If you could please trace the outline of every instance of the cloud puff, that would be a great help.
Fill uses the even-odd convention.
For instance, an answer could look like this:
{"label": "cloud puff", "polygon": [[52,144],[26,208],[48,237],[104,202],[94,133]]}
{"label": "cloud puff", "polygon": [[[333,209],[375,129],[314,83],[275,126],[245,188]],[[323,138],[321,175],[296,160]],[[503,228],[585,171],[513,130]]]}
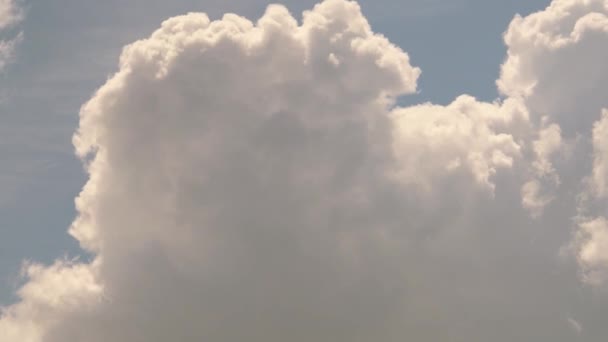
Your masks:
{"label": "cloud puff", "polygon": [[494,191],[493,177],[499,168],[511,168],[516,158],[520,157],[520,147],[508,130],[515,121],[527,121],[527,111],[515,101],[494,104],[479,102],[469,96],[461,96],[448,106],[442,106],[427,104],[405,108],[397,108],[392,113],[395,127],[394,132],[394,143],[395,153],[398,160],[397,174],[405,183],[418,183],[431,190],[437,179],[461,169],[467,170],[478,185]]}
{"label": "cloud puff", "polygon": [[608,101],[601,90],[608,79],[608,68],[604,62],[608,57],[608,4],[602,0],[555,0],[544,10],[525,17],[516,16],[510,25],[504,37],[507,48],[507,58],[501,69],[501,76],[497,83],[500,91],[507,96],[525,99],[526,104],[538,124],[542,120],[546,120],[548,124],[558,124],[565,139],[575,138],[577,134],[589,136],[593,125],[602,109],[608,105]]}
{"label": "cloud puff", "polygon": [[[49,266],[26,263],[19,302],[4,309],[0,324],[0,340],[33,342],[100,341],[355,341],[449,340],[460,341],[564,340],[568,329],[561,311],[573,287],[550,272],[557,250],[546,251],[530,243],[531,228],[541,231],[554,222],[542,217],[543,210],[570,203],[555,219],[571,218],[580,211],[572,193],[585,177],[601,183],[605,177],[604,124],[596,118],[606,99],[596,88],[606,75],[602,57],[604,1],[555,1],[545,11],[514,19],[505,36],[508,52],[498,84],[504,97],[488,104],[464,94],[445,107],[428,103],[404,108],[395,105],[397,97],[415,92],[420,70],[412,65],[406,53],[372,30],[356,2],[327,0],[304,13],[300,23],[282,6],[274,5],[255,23],[232,13],[212,22],[205,14],[193,13],[167,20],[150,37],[126,46],[117,72],[82,108],[74,145],[90,176],[76,202],[79,215],[69,230],[93,261],[61,260]],[[575,243],[581,265],[598,269],[604,266],[605,221],[598,219],[582,225]],[[582,62],[582,75],[567,67]],[[579,171],[576,156],[583,159],[587,168]],[[585,120],[572,120],[576,109]],[[537,218],[532,221],[520,204]]]}
{"label": "cloud puff", "polygon": [[580,230],[577,237],[580,239],[580,246],[578,258],[583,270],[584,280],[592,284],[602,284],[606,279],[608,268],[608,222],[605,218],[601,217],[580,224]]}

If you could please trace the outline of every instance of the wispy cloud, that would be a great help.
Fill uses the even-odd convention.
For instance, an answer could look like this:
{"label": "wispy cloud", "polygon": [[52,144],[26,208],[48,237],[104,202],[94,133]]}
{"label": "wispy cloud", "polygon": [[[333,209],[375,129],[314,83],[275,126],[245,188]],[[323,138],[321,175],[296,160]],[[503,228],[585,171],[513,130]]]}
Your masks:
{"label": "wispy cloud", "polygon": [[582,333],[583,329],[582,325],[579,322],[572,318],[568,318],[567,321],[569,325],[575,333],[579,335]]}

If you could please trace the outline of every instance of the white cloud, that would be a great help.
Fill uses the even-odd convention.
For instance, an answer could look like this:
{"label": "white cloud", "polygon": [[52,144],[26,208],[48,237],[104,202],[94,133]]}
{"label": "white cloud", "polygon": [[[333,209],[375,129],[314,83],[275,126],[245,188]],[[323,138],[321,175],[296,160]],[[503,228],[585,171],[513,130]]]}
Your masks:
{"label": "white cloud", "polygon": [[561,128],[556,124],[552,124],[541,129],[539,133],[539,138],[533,142],[533,149],[537,159],[533,164],[535,170],[539,177],[547,177],[551,179],[556,183],[559,183],[559,178],[551,162],[552,157],[561,150],[562,146]]}
{"label": "white cloud", "polygon": [[[547,224],[539,215],[549,206],[576,195],[577,187],[588,174],[603,181],[603,139],[591,139],[592,129],[606,96],[595,88],[608,74],[603,61],[605,2],[556,0],[544,11],[512,21],[506,36],[508,53],[498,85],[506,98],[487,104],[464,94],[446,106],[427,104],[404,108],[394,107],[397,96],[414,93],[420,70],[410,64],[409,55],[372,30],[356,3],[343,0],[325,0],[297,21],[283,6],[273,5],[257,23],[230,13],[216,22],[197,12],[167,20],[151,36],[125,47],[117,73],[83,106],[74,144],[91,177],[76,201],[79,214],[69,231],[93,257],[92,263],[60,260],[48,267],[28,263],[24,270],[27,281],[18,293],[21,301],[4,309],[0,324],[0,342],[127,341],[344,341],[461,340],[511,341],[515,330],[523,340],[563,336],[564,321],[550,315],[560,309],[546,285],[561,286],[554,276],[544,275],[545,266],[527,261],[540,250],[522,241],[531,224]],[[604,267],[605,220],[599,219],[582,224],[576,240],[579,262],[594,279]],[[595,168],[591,153],[560,159],[571,142],[579,151],[595,151]],[[580,209],[571,205],[560,214],[570,219]],[[521,274],[534,274],[534,281],[522,283]],[[520,205],[539,219],[532,222]],[[599,137],[604,125],[598,122],[595,131]],[[581,74],[567,66],[582,65]],[[589,167],[580,169],[577,156]]]}
{"label": "white cloud", "polygon": [[527,112],[515,102],[497,103],[492,104],[479,102],[469,96],[461,96],[447,107],[427,104],[406,108],[397,108],[392,114],[395,122],[394,143],[395,154],[399,161],[397,168],[397,177],[406,183],[418,183],[429,191],[439,178],[462,169],[466,170],[478,185],[485,187],[491,191],[495,190],[492,178],[500,168],[512,168],[515,159],[520,156],[520,147],[508,130],[514,121],[526,120]]}
{"label": "white cloud", "polygon": [[543,193],[543,187],[540,180],[534,179],[527,182],[523,185],[521,189],[522,205],[529,212],[532,217],[537,218],[541,216],[546,206],[550,204],[554,200],[553,196]]}
{"label": "white cloud", "polygon": [[17,1],[13,0],[0,0],[0,29],[4,29],[16,24],[22,19],[23,15],[22,11]]}
{"label": "white cloud", "polygon": [[[20,1],[16,0],[0,0],[0,34],[16,25],[18,23],[23,19],[23,12],[20,6]],[[22,38],[22,34],[18,33],[13,37],[9,39],[3,39],[0,36],[0,71],[4,69],[7,63],[10,62],[13,57],[15,46],[19,43]]]}
{"label": "white cloud", "polygon": [[592,189],[596,196],[602,198],[606,198],[608,195],[608,110],[603,110],[602,118],[595,123],[593,131],[593,136],[592,140],[594,153],[593,161],[592,182]]}
{"label": "white cloud", "polygon": [[[608,4],[603,0],[554,0],[546,9],[525,17],[515,16],[504,36],[508,56],[501,68],[501,75],[497,82],[500,92],[509,98],[522,100],[529,113],[533,129],[528,133],[527,146],[533,160],[529,178],[522,188],[522,205],[535,217],[541,216],[544,210],[560,195],[562,201],[567,200],[589,170],[589,160],[585,156],[591,151],[588,142],[593,125],[600,111],[608,102],[601,89],[608,79],[608,69],[603,61],[608,59]],[[576,215],[574,207],[571,214]]]}
{"label": "white cloud", "polygon": [[[379,200],[392,185],[384,170],[392,162],[389,109],[397,95],[414,92],[420,71],[410,65],[408,55],[381,36],[373,34],[357,4],[340,0],[329,0],[305,13],[301,26],[282,6],[271,6],[256,24],[232,14],[212,23],[205,14],[192,14],[167,20],[151,37],[125,48],[118,73],[82,108],[80,128],[73,141],[81,158],[95,153],[88,167],[90,179],[76,202],[80,214],[70,231],[86,249],[96,255],[95,264],[71,264],[36,270],[20,293],[22,301],[9,309],[0,331],[13,334],[0,338],[39,341],[108,341],[205,340],[308,341],[330,336],[338,342],[366,336],[390,336],[386,323],[400,308],[389,287],[402,294],[404,275],[385,240],[396,223],[382,217]],[[57,279],[75,284],[67,289],[52,286]],[[330,55],[341,63],[332,63]]]}
{"label": "white cloud", "polygon": [[608,78],[608,67],[604,61],[608,59],[608,4],[603,0],[554,0],[547,9],[524,17],[517,16],[511,23],[504,37],[508,48],[506,60],[501,69],[501,76],[497,83],[501,92],[512,97],[523,97],[532,114],[539,120],[548,115],[548,124],[557,123],[567,139],[578,133],[588,135],[601,107],[605,107],[608,101],[601,90]]}
{"label": "white cloud", "polygon": [[507,58],[502,67],[501,76],[497,83],[501,92],[508,96],[522,99],[539,129],[539,139],[532,145],[537,158],[533,166],[536,175],[522,188],[523,204],[537,217],[552,200],[559,200],[563,210],[569,210],[580,226],[573,243],[586,281],[598,285],[602,282],[596,272],[608,264],[595,250],[602,245],[603,220],[605,203],[602,199],[608,193],[606,189],[606,136],[608,128],[608,120],[602,110],[608,106],[608,100],[604,90],[608,81],[608,66],[605,62],[608,58],[608,2],[601,0],[554,0],[547,9],[525,17],[515,17],[504,37],[508,50]]}
{"label": "white cloud", "polygon": [[606,281],[608,276],[608,221],[603,217],[580,223],[580,229],[577,235],[577,241],[579,245],[578,258],[580,264],[582,268],[584,280],[589,283],[595,285],[600,285]]}
{"label": "white cloud", "polygon": [[94,277],[93,270],[95,265],[78,264],[67,260],[61,260],[48,267],[36,264],[25,264],[23,268],[23,275],[28,278],[28,282],[19,290],[18,295],[22,300],[19,304],[4,310],[0,326],[0,341],[19,341],[28,342],[43,341],[45,337],[44,332],[64,318],[65,313],[78,310],[83,313],[88,312],[96,302],[92,302],[92,297],[96,300],[103,299],[102,289]]}
{"label": "white cloud", "polygon": [[581,194],[580,206],[579,229],[573,242],[579,264],[583,272],[583,277],[586,282],[595,285],[602,285],[608,278],[608,224],[605,218],[606,198],[608,194],[608,142],[605,138],[608,134],[608,111],[603,110],[601,119],[594,124],[592,137],[593,157],[593,164],[591,174],[587,180],[586,189]]}
{"label": "white cloud", "polygon": [[534,160],[531,165],[533,177],[523,185],[521,190],[523,207],[528,210],[532,217],[538,218],[542,215],[545,208],[548,205],[554,200],[554,194],[546,193],[550,191],[554,192],[554,188],[559,185],[560,179],[553,165],[552,160],[555,155],[564,150],[564,146],[561,135],[561,129],[557,124],[546,125],[542,119],[541,129],[538,133],[538,138],[532,142],[532,150],[534,154]]}

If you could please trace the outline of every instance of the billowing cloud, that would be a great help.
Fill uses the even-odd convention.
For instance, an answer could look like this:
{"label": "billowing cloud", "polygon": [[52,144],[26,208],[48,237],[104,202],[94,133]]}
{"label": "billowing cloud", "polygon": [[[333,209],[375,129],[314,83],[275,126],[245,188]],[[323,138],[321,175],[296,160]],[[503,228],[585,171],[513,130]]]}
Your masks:
{"label": "billowing cloud", "polygon": [[[151,37],[128,46],[122,54],[119,72],[82,108],[80,128],[73,141],[83,159],[93,156],[87,167],[90,179],[76,202],[80,214],[70,231],[96,259],[92,264],[59,263],[47,270],[29,265],[30,280],[20,293],[23,301],[6,311],[0,331],[12,332],[11,339],[38,341],[105,341],[204,340],[305,341],[327,338],[342,341],[387,334],[388,320],[403,308],[392,300],[391,287],[402,294],[404,275],[385,240],[399,222],[382,218],[382,200],[394,202],[386,167],[392,164],[391,122],[387,112],[397,96],[415,91],[420,70],[410,65],[407,54],[370,29],[357,4],[340,0],[326,1],[305,14],[301,25],[281,6],[271,6],[257,24],[233,14],[211,22],[205,14],[190,14],[168,20]],[[57,281],[75,283],[67,290],[50,284]]]}
{"label": "billowing cloud", "polygon": [[608,15],[608,4],[602,0],[583,1],[571,0],[553,1],[546,10],[525,17],[515,17],[505,35],[505,39],[508,49],[507,58],[502,67],[501,78],[497,81],[500,91],[507,96],[523,99],[532,116],[533,120],[545,133],[534,147],[537,152],[541,168],[553,176],[566,175],[572,179],[564,179],[565,182],[579,182],[590,165],[576,165],[578,170],[573,170],[571,166],[579,163],[567,163],[563,170],[554,170],[551,160],[556,157],[563,156],[564,148],[574,149],[576,155],[589,155],[589,142],[584,138],[591,135],[592,125],[598,118],[598,114],[608,103],[603,87],[608,79],[608,69],[603,61],[608,57]]}
{"label": "billowing cloud", "polygon": [[395,154],[398,160],[397,174],[406,183],[420,183],[428,189],[432,189],[439,178],[461,169],[467,170],[478,185],[494,191],[492,180],[498,169],[513,167],[514,159],[520,157],[520,147],[508,130],[514,122],[525,122],[527,118],[527,111],[515,101],[503,103],[482,103],[469,96],[461,96],[448,106],[442,106],[427,104],[405,108],[397,108],[392,113],[395,127],[394,136]]}
{"label": "billowing cloud", "polygon": [[601,119],[594,124],[591,141],[593,150],[592,167],[591,175],[586,180],[585,189],[580,195],[579,231],[577,232],[574,244],[584,280],[589,283],[596,285],[602,285],[608,278],[608,224],[605,217],[608,213],[606,209],[608,194],[608,145],[606,139],[608,135],[608,111],[604,110]]}
{"label": "billowing cloud", "polygon": [[[604,121],[597,116],[606,105],[601,86],[608,76],[603,57],[605,1],[555,0],[545,11],[514,19],[505,36],[508,52],[498,84],[503,97],[489,104],[464,94],[445,107],[429,103],[403,108],[395,105],[399,96],[415,93],[420,70],[411,64],[406,53],[372,30],[357,4],[347,0],[326,0],[304,14],[300,23],[282,6],[272,5],[256,23],[232,13],[212,22],[205,14],[195,13],[169,19],[149,37],[124,48],[118,71],[82,108],[74,144],[90,178],[75,203],[79,213],[70,230],[92,261],[59,260],[49,267],[27,262],[23,268],[25,283],[18,292],[20,301],[4,309],[0,324],[0,341],[48,342],[263,341],[497,341],[570,341],[574,322],[578,335],[606,329],[586,322],[589,313],[577,313],[577,321],[563,319],[569,308],[567,298],[578,289],[575,274],[554,271],[558,248],[568,243],[571,233],[541,249],[530,241],[551,229],[570,228],[569,219],[581,217],[582,205],[602,199],[582,188],[586,181],[605,182]],[[573,243],[579,265],[593,275],[604,268],[607,228],[602,218],[581,224]]]}
{"label": "billowing cloud", "polygon": [[571,138],[578,133],[588,134],[600,111],[608,101],[601,90],[608,76],[608,68],[604,62],[608,56],[606,45],[608,38],[608,4],[603,0],[555,0],[546,10],[523,17],[517,16],[511,23],[504,37],[508,48],[506,60],[501,69],[501,76],[497,83],[501,92],[512,97],[524,97],[527,105],[537,120],[541,120],[544,116],[548,116],[549,123],[555,123],[560,125],[565,138]]}
{"label": "billowing cloud", "polygon": [[580,263],[584,280],[597,285],[604,282],[604,271],[608,263],[602,252],[605,247],[605,212],[607,188],[606,157],[608,126],[605,109],[608,105],[605,88],[608,81],[608,67],[604,61],[608,59],[608,2],[601,0],[580,1],[574,0],[554,0],[546,10],[524,17],[515,17],[505,35],[508,51],[507,59],[502,67],[501,77],[497,83],[501,92],[508,96],[522,99],[532,116],[532,121],[539,127],[539,139],[533,146],[538,158],[534,165],[537,176],[522,188],[524,206],[538,216],[552,200],[558,199],[557,206],[570,211],[578,227],[573,242],[575,253]]}

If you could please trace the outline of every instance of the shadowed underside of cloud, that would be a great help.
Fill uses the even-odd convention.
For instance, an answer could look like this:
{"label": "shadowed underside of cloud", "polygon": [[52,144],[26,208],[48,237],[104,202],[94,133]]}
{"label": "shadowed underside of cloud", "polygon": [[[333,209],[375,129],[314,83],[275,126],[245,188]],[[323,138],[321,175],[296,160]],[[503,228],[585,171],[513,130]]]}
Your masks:
{"label": "shadowed underside of cloud", "polygon": [[[256,23],[230,13],[216,22],[197,12],[168,20],[148,38],[125,47],[118,72],[83,106],[74,144],[91,177],[76,201],[79,214],[69,231],[94,258],[90,263],[62,259],[49,266],[24,264],[25,283],[19,290],[20,303],[4,308],[0,324],[0,341],[48,342],[252,341],[460,341],[571,341],[573,321],[578,335],[589,329],[567,314],[565,298],[578,288],[574,274],[559,279],[549,270],[559,249],[573,235],[569,250],[579,264],[583,280],[601,287],[608,265],[608,226],[602,210],[608,190],[607,117],[608,98],[602,88],[607,78],[608,5],[603,1],[555,0],[545,11],[514,19],[505,36],[508,52],[498,84],[504,98],[488,104],[464,94],[445,107],[428,103],[406,108],[394,107],[397,96],[414,93],[420,70],[411,65],[407,54],[380,35],[373,33],[356,2],[327,0],[304,13],[301,24],[282,6],[272,5]],[[531,231],[547,232],[553,229],[567,232],[563,240],[547,244],[547,250],[530,244]],[[572,218],[578,228],[569,234]]]}

